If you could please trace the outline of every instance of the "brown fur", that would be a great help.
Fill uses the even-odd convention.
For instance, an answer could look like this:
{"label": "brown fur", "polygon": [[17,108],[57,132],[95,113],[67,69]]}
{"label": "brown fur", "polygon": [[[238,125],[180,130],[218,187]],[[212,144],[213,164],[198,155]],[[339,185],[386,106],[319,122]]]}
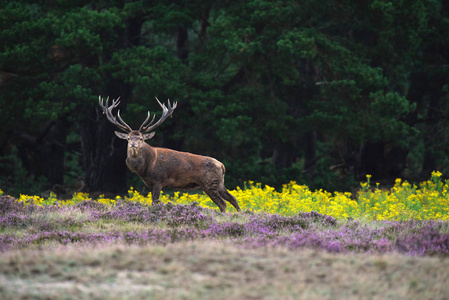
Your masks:
{"label": "brown fur", "polygon": [[226,210],[226,204],[225,200],[232,204],[240,212],[240,208],[235,197],[229,193],[224,184],[225,167],[222,163],[211,157],[197,155],[185,152],[181,152],[164,148],[153,147],[147,144],[144,140],[144,136],[138,131],[133,131],[128,134],[117,135],[121,138],[127,137],[128,143],[128,152],[126,162],[129,169],[138,175],[151,190],[153,203],[158,203],[161,190],[165,187],[180,189],[202,189],[212,200],[219,208],[222,212]]}

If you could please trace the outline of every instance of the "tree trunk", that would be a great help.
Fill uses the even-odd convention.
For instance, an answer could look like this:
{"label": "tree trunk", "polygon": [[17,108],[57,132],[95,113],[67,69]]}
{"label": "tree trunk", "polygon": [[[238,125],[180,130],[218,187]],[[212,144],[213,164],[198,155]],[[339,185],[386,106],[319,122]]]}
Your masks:
{"label": "tree trunk", "polygon": [[126,143],[115,137],[113,125],[109,124],[106,118],[98,109],[89,111],[80,122],[80,131],[82,154],[82,163],[84,171],[84,185],[81,191],[90,193],[94,192],[120,194],[126,193],[127,188],[127,170],[125,162],[126,158]]}
{"label": "tree trunk", "polygon": [[[64,162],[64,153],[67,149],[66,148],[66,140],[68,133],[70,124],[66,118],[62,118],[64,119],[57,120],[50,138],[51,143],[48,148],[49,151],[45,154],[49,158],[47,163],[45,164],[44,173],[53,186],[57,184],[62,185],[64,184],[64,175],[65,171]],[[42,150],[46,151],[45,149]]]}
{"label": "tree trunk", "polygon": [[361,166],[361,172],[362,176],[368,174],[372,175],[372,180],[384,180],[391,181],[402,176],[402,172],[406,167],[406,159],[409,151],[385,142],[367,142],[362,149],[360,162]]}
{"label": "tree trunk", "polygon": [[182,27],[178,27],[176,32],[175,34],[175,38],[177,51],[177,55],[180,60],[185,62],[188,56],[189,52],[188,45],[187,46],[188,38],[188,34],[187,29]]}
{"label": "tree trunk", "polygon": [[291,167],[294,162],[299,158],[299,154],[297,149],[292,144],[288,143],[279,142],[274,146],[273,153],[273,163],[274,167],[278,170],[282,170],[282,169]]}
{"label": "tree trunk", "polygon": [[36,137],[22,131],[15,131],[14,135],[17,139],[17,146],[20,158],[24,167],[32,178],[43,176],[47,178],[48,186],[47,188],[51,188],[55,185],[64,185],[64,153],[66,150],[66,139],[69,128],[69,122],[65,117],[48,124],[40,134]]}
{"label": "tree trunk", "polygon": [[425,143],[423,165],[421,176],[424,178],[428,178],[432,171],[438,170],[437,159],[443,153],[438,153],[438,147],[434,147],[437,139],[443,145],[444,138],[441,134],[442,123],[447,117],[442,114],[443,110],[442,99],[444,99],[443,94],[443,89],[447,82],[447,75],[443,72],[438,72],[433,74],[428,74],[430,81],[427,92],[428,100],[427,122],[426,123],[427,129]]}

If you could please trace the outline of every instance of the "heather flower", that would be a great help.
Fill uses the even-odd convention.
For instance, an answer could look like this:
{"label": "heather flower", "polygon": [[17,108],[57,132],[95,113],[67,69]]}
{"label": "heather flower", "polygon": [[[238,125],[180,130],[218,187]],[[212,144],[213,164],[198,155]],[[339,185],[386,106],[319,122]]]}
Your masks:
{"label": "heather flower", "polygon": [[[0,194],[0,251],[30,247],[42,247],[48,245],[90,243],[124,243],[132,245],[164,244],[195,240],[213,240],[236,244],[246,248],[265,247],[284,247],[293,251],[306,248],[338,253],[388,253],[395,252],[407,255],[422,255],[449,256],[449,184],[441,179],[441,173],[433,172],[431,179],[418,185],[414,185],[399,179],[390,190],[381,190],[378,185],[371,187],[367,175],[367,182],[355,196],[348,193],[330,193],[322,190],[312,191],[307,187],[294,182],[284,185],[281,191],[256,183],[250,183],[243,189],[231,191],[239,200],[243,211],[239,213],[219,213],[208,197],[202,194],[193,195],[176,193],[171,198],[166,195],[161,196],[163,204],[151,206],[151,195],[144,196],[132,188],[126,198],[107,199],[103,196],[93,201],[87,194],[77,193],[69,200],[58,200],[54,194],[47,199],[23,195],[18,199]],[[105,223],[119,229],[109,230]]]}
{"label": "heather flower", "polygon": [[15,199],[9,196],[0,196],[0,214],[3,214],[12,211],[18,212],[23,211],[23,203],[18,201]]}
{"label": "heather flower", "polygon": [[74,207],[81,210],[82,211],[87,211],[91,210],[100,211],[105,211],[107,206],[97,201],[91,200],[83,200],[83,201],[74,205]]}

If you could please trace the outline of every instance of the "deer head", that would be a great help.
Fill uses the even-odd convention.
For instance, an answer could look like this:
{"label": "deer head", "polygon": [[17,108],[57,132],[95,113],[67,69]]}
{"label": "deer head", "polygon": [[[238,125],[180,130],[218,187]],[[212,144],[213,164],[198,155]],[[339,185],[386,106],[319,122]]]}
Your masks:
{"label": "deer head", "polygon": [[162,115],[158,121],[154,123],[155,114],[150,121],[150,110],[147,114],[147,117],[138,130],[132,130],[130,126],[120,117],[120,109],[117,113],[117,117],[113,116],[112,111],[115,108],[120,104],[119,98],[112,100],[112,103],[109,107],[109,96],[106,100],[105,106],[103,103],[103,99],[99,95],[99,104],[107,118],[110,122],[126,133],[115,131],[116,136],[122,139],[128,140],[128,153],[133,156],[138,155],[139,151],[145,143],[144,141],[152,138],[155,134],[155,132],[151,132],[163,123],[173,112],[177,106],[177,102],[174,102],[172,106],[168,99],[168,108],[156,98],[157,101],[163,110]]}

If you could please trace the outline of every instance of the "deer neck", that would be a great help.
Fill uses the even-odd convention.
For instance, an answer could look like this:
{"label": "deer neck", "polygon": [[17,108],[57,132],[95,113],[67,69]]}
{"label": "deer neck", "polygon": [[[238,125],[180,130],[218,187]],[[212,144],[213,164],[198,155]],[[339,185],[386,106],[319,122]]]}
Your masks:
{"label": "deer neck", "polygon": [[145,143],[143,146],[137,149],[132,149],[128,148],[126,163],[130,170],[138,174],[143,172],[150,165],[152,165],[156,158],[157,152],[156,154],[156,149]]}

